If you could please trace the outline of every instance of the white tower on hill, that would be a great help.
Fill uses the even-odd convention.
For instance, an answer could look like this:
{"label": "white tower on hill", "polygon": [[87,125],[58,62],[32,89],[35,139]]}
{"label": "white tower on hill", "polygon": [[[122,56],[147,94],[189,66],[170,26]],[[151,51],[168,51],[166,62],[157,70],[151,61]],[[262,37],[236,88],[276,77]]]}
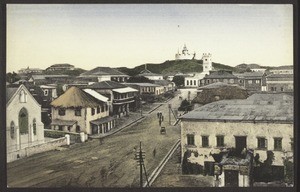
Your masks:
{"label": "white tower on hill", "polygon": [[210,73],[208,72],[212,70],[212,65],[211,54],[209,53],[203,53],[202,59],[203,61],[203,72],[205,72]]}

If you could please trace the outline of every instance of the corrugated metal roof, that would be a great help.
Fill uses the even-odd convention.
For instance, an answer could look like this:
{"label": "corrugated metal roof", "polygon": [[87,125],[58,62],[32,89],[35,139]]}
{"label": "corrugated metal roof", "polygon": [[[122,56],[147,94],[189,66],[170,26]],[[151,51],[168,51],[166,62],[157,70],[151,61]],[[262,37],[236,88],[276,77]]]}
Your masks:
{"label": "corrugated metal roof", "polygon": [[97,99],[101,101],[106,102],[109,100],[108,98],[95,91],[91,89],[84,89],[84,91],[92,96]]}
{"label": "corrugated metal roof", "polygon": [[292,122],[294,118],[293,113],[293,97],[289,95],[285,94],[254,94],[246,99],[232,100],[224,100],[211,103],[198,108],[180,117],[181,119],[186,120],[190,119],[199,120],[218,120],[222,121],[226,120],[239,121],[243,120],[254,121],[285,121]]}
{"label": "corrugated metal roof", "polygon": [[127,88],[123,88],[113,89],[114,92],[123,93],[133,92],[137,92],[139,91],[130,87],[125,87]]}

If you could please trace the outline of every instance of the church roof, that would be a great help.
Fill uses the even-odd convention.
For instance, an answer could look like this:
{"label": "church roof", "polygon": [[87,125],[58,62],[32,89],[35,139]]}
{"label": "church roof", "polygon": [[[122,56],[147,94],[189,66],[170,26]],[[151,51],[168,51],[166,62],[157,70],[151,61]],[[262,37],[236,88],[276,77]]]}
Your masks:
{"label": "church roof", "polygon": [[68,108],[85,107],[83,108],[90,107],[95,107],[99,106],[100,102],[100,101],[95,98],[87,93],[74,86],[70,88],[67,91],[59,97],[53,101],[51,102],[51,106],[56,107]]}

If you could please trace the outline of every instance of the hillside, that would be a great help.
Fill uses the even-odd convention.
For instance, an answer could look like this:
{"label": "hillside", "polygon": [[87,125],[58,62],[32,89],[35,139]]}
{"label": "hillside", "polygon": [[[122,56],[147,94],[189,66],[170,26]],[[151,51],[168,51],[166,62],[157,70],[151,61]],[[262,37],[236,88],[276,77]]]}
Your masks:
{"label": "hillside", "polygon": [[[147,67],[147,69],[154,73],[165,74],[181,72],[183,73],[202,72],[203,69],[202,64],[202,60],[168,60],[160,64],[146,63]],[[145,69],[145,64],[143,64],[133,68],[122,67],[118,68],[116,68],[120,71],[131,76],[137,75],[138,74],[143,70]],[[236,68],[222,64],[218,63],[213,63],[213,66],[215,70],[220,70],[220,69],[236,71]]]}

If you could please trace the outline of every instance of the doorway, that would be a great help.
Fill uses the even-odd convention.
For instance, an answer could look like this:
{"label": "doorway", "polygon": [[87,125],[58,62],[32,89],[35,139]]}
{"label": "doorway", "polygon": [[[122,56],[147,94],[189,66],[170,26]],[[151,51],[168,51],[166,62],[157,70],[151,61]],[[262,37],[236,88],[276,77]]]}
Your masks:
{"label": "doorway", "polygon": [[247,147],[246,136],[235,136],[235,141],[236,155],[241,155],[241,153],[243,150],[243,149]]}
{"label": "doorway", "polygon": [[225,187],[237,187],[239,186],[238,181],[238,173],[240,173],[236,170],[225,170]]}

